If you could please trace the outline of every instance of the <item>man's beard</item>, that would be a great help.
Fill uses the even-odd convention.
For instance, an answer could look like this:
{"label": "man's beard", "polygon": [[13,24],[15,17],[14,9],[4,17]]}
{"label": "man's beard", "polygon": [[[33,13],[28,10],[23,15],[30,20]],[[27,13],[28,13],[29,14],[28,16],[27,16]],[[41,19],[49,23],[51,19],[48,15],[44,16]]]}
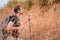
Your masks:
{"label": "man's beard", "polygon": [[22,14],[24,13],[19,13]]}

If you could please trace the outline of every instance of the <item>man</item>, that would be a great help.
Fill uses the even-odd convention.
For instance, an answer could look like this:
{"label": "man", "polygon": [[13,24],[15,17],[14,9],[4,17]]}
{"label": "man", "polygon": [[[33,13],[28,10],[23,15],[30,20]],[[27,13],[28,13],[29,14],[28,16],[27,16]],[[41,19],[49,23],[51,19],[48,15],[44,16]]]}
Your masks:
{"label": "man", "polygon": [[[19,32],[19,30],[23,29],[24,26],[23,26],[23,23],[25,23],[25,21],[21,23],[19,22],[19,18],[23,14],[23,10],[21,6],[15,6],[14,11],[15,14],[9,17],[9,20],[7,25],[4,31],[7,30],[7,31],[12,31],[12,30],[15,30]],[[2,32],[1,33],[0,35],[2,34]],[[1,29],[0,30],[2,31]],[[14,34],[14,31],[13,31]],[[5,39],[8,37],[5,38]],[[7,20],[7,19],[6,19]],[[2,28],[3,29],[3,28]],[[4,34],[4,33],[3,33]],[[4,36],[4,35],[3,35]]]}
{"label": "man", "polygon": [[[11,15],[14,16],[18,19],[16,20],[19,21],[19,17],[20,17],[22,13],[23,15],[23,10],[21,6],[16,6],[14,9],[15,15]],[[21,25],[22,27],[21,22],[19,25],[21,26],[17,27],[13,27],[14,23],[15,22],[11,20],[14,20],[11,18],[8,24],[7,29],[8,30],[18,29],[19,30],[22,28]]]}
{"label": "man", "polygon": [[[22,24],[25,23],[23,22],[21,23],[19,22],[19,19],[22,14],[23,14],[23,10],[21,6],[17,6],[14,9],[15,14],[11,16],[11,18],[9,20],[10,20],[7,26],[7,28],[6,29],[7,31],[13,31],[12,35],[13,35],[13,37],[18,37],[19,36],[19,33],[18,32],[20,32],[21,29],[23,29],[23,25]],[[14,32],[15,32],[15,33]],[[14,33],[14,34],[13,34]]]}

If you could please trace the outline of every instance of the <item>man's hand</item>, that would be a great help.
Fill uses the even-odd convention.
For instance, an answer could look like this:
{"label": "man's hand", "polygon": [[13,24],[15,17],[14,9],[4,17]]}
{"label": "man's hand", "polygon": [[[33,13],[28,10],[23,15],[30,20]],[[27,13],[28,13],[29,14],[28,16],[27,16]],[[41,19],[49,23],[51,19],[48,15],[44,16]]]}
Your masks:
{"label": "man's hand", "polygon": [[13,26],[13,22],[9,22],[6,29],[8,30],[12,30]]}
{"label": "man's hand", "polygon": [[30,19],[30,14],[28,14],[28,19]]}
{"label": "man's hand", "polygon": [[9,23],[6,29],[10,31],[15,29],[19,30],[23,29],[24,25],[20,25],[19,27],[13,27],[13,22],[9,22]]}

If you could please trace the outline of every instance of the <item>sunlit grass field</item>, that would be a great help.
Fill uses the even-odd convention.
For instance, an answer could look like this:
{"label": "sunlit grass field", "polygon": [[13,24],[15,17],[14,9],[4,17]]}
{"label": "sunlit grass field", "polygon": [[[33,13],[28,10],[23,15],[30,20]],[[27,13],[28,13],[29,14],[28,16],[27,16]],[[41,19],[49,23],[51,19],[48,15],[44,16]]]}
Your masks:
{"label": "sunlit grass field", "polygon": [[[12,7],[10,4],[9,4],[3,8],[0,9],[0,21],[1,21],[10,15],[11,15],[15,12],[13,12],[13,9],[16,3],[16,5],[22,5],[22,6],[24,9],[24,13],[22,19],[21,17],[21,21],[24,21],[24,19],[27,14],[32,14],[30,15],[31,19],[30,17],[31,21],[30,19],[31,30],[32,40],[60,40],[60,2],[59,4],[60,1],[58,0],[59,1],[53,0],[43,1],[41,0],[35,0],[31,1],[27,1],[25,5],[23,2],[21,3],[22,2],[18,3],[15,1],[15,4],[14,3]],[[23,34],[22,32],[23,36],[22,34],[23,38],[22,36],[23,40],[30,40],[30,34],[29,29],[28,25],[29,26],[27,21],[23,30]],[[39,2],[41,1],[42,3]],[[28,5],[28,3],[29,3],[29,4]],[[27,5],[26,6],[26,4],[27,4]],[[38,6],[38,4],[39,4],[39,5]],[[30,6],[31,6],[31,7],[30,8]]]}

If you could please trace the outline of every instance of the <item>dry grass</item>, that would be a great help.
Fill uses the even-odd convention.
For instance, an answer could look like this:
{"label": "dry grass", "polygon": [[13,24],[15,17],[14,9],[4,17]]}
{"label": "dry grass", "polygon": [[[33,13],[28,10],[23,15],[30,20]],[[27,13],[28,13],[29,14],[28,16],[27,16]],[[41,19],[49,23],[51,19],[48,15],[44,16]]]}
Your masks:
{"label": "dry grass", "polygon": [[[39,10],[39,7],[35,5],[35,7],[34,5],[28,13],[30,13],[31,15],[31,22],[30,26],[31,24],[32,34],[32,40],[60,40],[60,4],[56,4],[56,5],[51,6],[49,10],[43,13],[42,13],[40,8]],[[23,32],[23,40],[29,40],[29,36],[31,36],[29,34],[28,23],[28,21],[25,25]],[[2,16],[4,19],[7,15],[3,17],[3,15],[5,15],[4,13]],[[26,13],[27,13],[27,10],[25,10],[25,13]],[[0,19],[3,19],[1,17],[0,15]],[[25,15],[27,14],[25,14],[24,17],[25,19]],[[56,7],[55,8],[55,6],[56,6]],[[24,20],[23,19],[23,21],[24,21]]]}

